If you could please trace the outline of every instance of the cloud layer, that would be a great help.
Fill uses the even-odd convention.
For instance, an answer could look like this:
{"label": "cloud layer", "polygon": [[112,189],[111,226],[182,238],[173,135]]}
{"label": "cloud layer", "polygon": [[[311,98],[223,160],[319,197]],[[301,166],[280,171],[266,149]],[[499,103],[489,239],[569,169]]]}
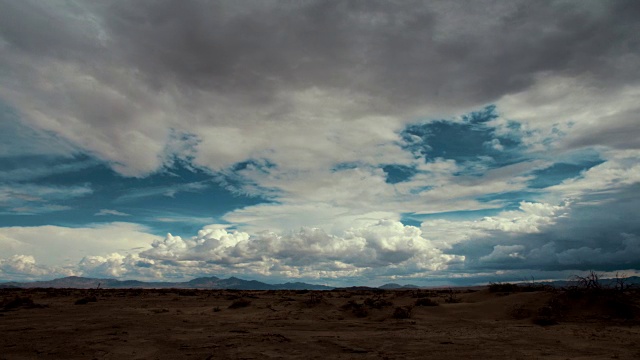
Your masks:
{"label": "cloud layer", "polygon": [[[324,279],[365,279],[466,277],[503,271],[567,271],[591,267],[605,270],[638,268],[632,257],[640,232],[632,211],[640,178],[640,128],[638,124],[640,85],[640,6],[637,1],[460,2],[428,1],[181,2],[177,1],[0,1],[0,164],[7,169],[0,174],[0,215],[8,218],[0,230],[0,246],[6,255],[0,264],[4,277],[71,273],[121,277],[177,277],[216,273]],[[190,223],[189,234],[157,236],[167,225]],[[27,226],[26,216],[43,220],[36,226]],[[193,224],[211,223],[193,236]],[[85,214],[92,218],[79,224],[73,221]],[[83,210],[83,199],[97,203]],[[129,223],[108,222],[116,217]]]}

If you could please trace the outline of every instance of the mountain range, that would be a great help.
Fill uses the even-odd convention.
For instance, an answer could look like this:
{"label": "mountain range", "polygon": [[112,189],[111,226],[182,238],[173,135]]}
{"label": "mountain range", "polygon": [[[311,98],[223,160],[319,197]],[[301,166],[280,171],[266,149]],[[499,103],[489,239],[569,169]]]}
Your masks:
{"label": "mountain range", "polygon": [[192,289],[228,289],[251,290],[329,290],[334,288],[328,286],[304,283],[302,282],[289,282],[282,284],[269,284],[254,280],[245,280],[234,277],[223,279],[213,276],[196,278],[192,280],[184,282],[148,282],[133,280],[121,280],[101,278],[90,278],[71,276],[47,281],[23,282],[10,282],[0,283],[0,288],[76,288],[80,289],[99,288],[167,288]]}
{"label": "mountain range", "polygon": [[[183,282],[149,282],[134,280],[121,280],[102,278],[91,278],[71,276],[47,281],[23,282],[0,282],[0,288],[76,288],[80,289],[101,288],[119,289],[132,288],[166,288],[189,289],[226,289],[249,290],[331,290],[335,287],[299,282],[290,282],[279,284],[270,284],[254,280],[245,280],[234,277],[223,279],[214,276],[197,278]],[[381,289],[385,290],[404,289],[416,289],[420,287],[413,285],[403,285],[391,283],[376,287],[352,287],[348,289]],[[576,283],[570,281],[550,281],[539,283],[555,287],[565,287]],[[640,277],[633,276],[625,278],[625,284],[633,286],[640,286]],[[615,285],[615,279],[601,279],[600,283],[605,287]]]}

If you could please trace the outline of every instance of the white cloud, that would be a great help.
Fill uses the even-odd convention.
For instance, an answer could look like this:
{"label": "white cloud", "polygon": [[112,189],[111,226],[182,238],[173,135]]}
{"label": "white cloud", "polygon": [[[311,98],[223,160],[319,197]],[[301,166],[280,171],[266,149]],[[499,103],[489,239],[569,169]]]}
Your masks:
{"label": "white cloud", "polygon": [[0,278],[4,280],[20,280],[24,281],[41,279],[47,277],[76,275],[73,270],[59,267],[50,267],[37,264],[35,258],[30,255],[13,255],[4,259],[0,258]]}
{"label": "white cloud", "polygon": [[482,262],[497,262],[512,261],[524,258],[523,252],[526,248],[522,245],[495,245],[493,251],[489,255],[483,256],[478,259]]}
{"label": "white cloud", "polygon": [[636,150],[626,150],[622,151],[612,150],[607,151],[603,151],[602,154],[606,161],[585,171],[579,176],[575,178],[565,180],[560,184],[544,189],[549,192],[551,196],[580,199],[586,195],[618,191],[634,184],[640,183],[640,151]]}
{"label": "white cloud", "polygon": [[28,254],[34,257],[44,265],[62,265],[75,264],[88,254],[105,255],[113,252],[130,253],[136,248],[146,248],[159,237],[148,233],[148,229],[140,225],[120,222],[115,222],[87,227],[73,228],[49,225],[30,227],[0,227],[0,252],[6,256],[22,254]]}
{"label": "white cloud", "polygon": [[319,228],[303,228],[299,231],[280,234],[272,232],[264,232],[252,235],[244,232],[229,231],[219,226],[206,227],[190,240],[168,234],[164,240],[154,242],[151,249],[140,253],[142,257],[156,261],[170,260],[179,263],[193,263],[206,268],[208,263],[239,271],[267,276],[319,277],[360,276],[369,272],[377,272],[386,267],[407,267],[424,270],[445,270],[450,262],[460,261],[460,257],[443,254],[431,245],[418,228],[403,225],[396,221],[386,220],[360,228],[347,230],[341,237],[328,234]]}
{"label": "white cloud", "polygon": [[[640,87],[637,83],[611,88],[603,89],[602,84],[584,78],[555,76],[548,74],[537,77],[533,86],[518,93],[508,94],[497,101],[498,108],[506,118],[520,122],[522,127],[520,132],[525,135],[524,143],[533,150],[551,150],[559,151],[592,146],[601,146],[620,149],[640,147],[640,131],[637,125],[637,116],[640,106],[636,100],[640,94]],[[506,121],[506,119],[497,119],[498,123]]]}
{"label": "white cloud", "polygon": [[93,216],[106,216],[110,215],[115,216],[130,216],[129,214],[115,210],[107,209],[102,209]]}
{"label": "white cloud", "polygon": [[421,230],[439,247],[446,248],[461,242],[496,236],[496,233],[529,234],[539,233],[556,223],[558,219],[566,216],[570,208],[570,204],[553,205],[544,203],[534,203],[522,201],[518,210],[508,211],[503,211],[495,216],[491,216],[476,220],[463,220],[459,221],[439,219],[423,221]]}

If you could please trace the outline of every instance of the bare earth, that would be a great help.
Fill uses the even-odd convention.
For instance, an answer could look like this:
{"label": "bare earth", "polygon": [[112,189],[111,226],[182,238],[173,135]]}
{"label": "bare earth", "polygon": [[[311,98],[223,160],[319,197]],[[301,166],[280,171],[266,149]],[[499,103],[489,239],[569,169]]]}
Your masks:
{"label": "bare earth", "polygon": [[[11,290],[0,290],[0,301],[5,305],[17,297],[34,301],[0,311],[0,359],[289,359],[456,359],[465,358],[488,359],[640,359],[640,326],[636,320],[618,318],[593,307],[580,305],[580,311],[566,309],[557,324],[541,326],[540,315],[555,294],[545,291],[521,293],[491,293],[487,290],[452,293],[421,290],[380,292],[347,290],[320,292],[289,291],[171,290],[84,290],[48,289]],[[409,318],[399,319],[393,315],[397,307],[413,306]],[[438,302],[440,306],[416,306],[416,301],[427,298]],[[96,301],[75,305],[76,301],[83,298]]]}

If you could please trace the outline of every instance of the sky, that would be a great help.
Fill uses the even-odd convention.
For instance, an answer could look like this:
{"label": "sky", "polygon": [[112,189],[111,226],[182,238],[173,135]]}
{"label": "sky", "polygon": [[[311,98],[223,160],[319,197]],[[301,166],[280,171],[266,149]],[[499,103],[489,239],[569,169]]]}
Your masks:
{"label": "sky", "polygon": [[0,280],[28,281],[74,275],[126,279],[179,281],[201,276],[238,277],[269,282],[303,281],[334,286],[387,284],[461,285],[530,279],[564,279],[591,269],[606,274],[640,274],[640,27],[640,2],[631,0],[595,1],[374,1],[251,1],[73,1],[0,0]]}

